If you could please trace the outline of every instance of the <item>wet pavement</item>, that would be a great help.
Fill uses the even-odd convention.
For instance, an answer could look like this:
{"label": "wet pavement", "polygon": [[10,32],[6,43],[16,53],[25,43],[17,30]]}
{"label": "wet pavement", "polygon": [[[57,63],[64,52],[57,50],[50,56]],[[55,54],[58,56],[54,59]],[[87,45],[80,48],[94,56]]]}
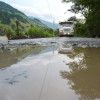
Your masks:
{"label": "wet pavement", "polygon": [[[89,48],[91,47],[86,48],[74,47],[73,50],[72,54],[62,54],[58,53],[59,47],[57,46],[43,47],[39,47],[35,46],[37,47],[27,47],[23,48],[23,47],[18,49],[16,48],[9,51],[7,48],[5,53],[4,48],[4,50],[0,50],[0,58],[2,54],[2,57],[0,60],[0,100],[100,100],[100,60],[99,62],[100,56],[100,48]],[[16,59],[17,59],[15,62],[16,50],[17,51],[17,55]],[[2,58],[5,59],[5,63],[1,60]]]}

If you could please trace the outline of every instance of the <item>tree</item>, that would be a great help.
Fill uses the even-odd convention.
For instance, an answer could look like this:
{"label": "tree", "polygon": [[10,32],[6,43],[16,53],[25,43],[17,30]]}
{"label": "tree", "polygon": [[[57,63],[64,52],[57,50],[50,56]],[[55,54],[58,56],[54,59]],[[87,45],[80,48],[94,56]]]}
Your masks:
{"label": "tree", "polygon": [[15,37],[15,34],[11,27],[5,27],[4,30],[5,33],[8,38],[8,39],[12,39],[13,37],[14,35]]}
{"label": "tree", "polygon": [[27,32],[27,36],[31,37],[30,38],[43,37],[54,37],[56,35],[53,35],[53,30],[51,29],[44,29],[46,30],[36,27],[32,28],[29,28]]}
{"label": "tree", "polygon": [[63,2],[67,2],[65,3],[71,2],[74,4],[72,5],[70,10],[68,10],[75,13],[79,13],[83,14],[86,19],[86,21],[85,25],[87,25],[89,33],[91,37],[96,37],[96,36],[100,37],[100,0],[63,0]]}
{"label": "tree", "polygon": [[77,20],[76,16],[71,16],[73,17],[68,18],[68,21],[77,21]]}
{"label": "tree", "polygon": [[24,34],[20,28],[16,29],[18,28],[15,29],[16,37],[21,38],[19,37],[24,36]]}

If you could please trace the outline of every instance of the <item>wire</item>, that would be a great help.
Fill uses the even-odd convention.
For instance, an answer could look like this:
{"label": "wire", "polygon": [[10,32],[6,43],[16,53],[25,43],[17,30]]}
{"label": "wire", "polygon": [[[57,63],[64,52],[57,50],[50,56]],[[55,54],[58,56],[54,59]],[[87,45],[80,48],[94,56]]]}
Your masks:
{"label": "wire", "polygon": [[51,12],[50,5],[48,0],[46,0],[48,5],[49,10],[51,18],[53,19],[53,25],[52,23],[53,27],[52,26],[53,29],[53,35],[54,33],[54,18]]}
{"label": "wire", "polygon": [[49,1],[47,0],[48,8],[49,8],[50,16],[53,18],[50,7]]}

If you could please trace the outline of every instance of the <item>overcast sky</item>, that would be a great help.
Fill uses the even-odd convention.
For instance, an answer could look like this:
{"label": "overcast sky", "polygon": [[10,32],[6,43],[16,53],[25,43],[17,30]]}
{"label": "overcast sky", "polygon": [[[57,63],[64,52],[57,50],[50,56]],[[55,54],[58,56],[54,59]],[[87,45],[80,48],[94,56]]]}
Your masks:
{"label": "overcast sky", "polygon": [[[71,3],[67,4],[66,3],[62,3],[61,0],[0,0],[1,1],[3,1],[9,4],[15,8],[16,8],[21,11],[25,13],[27,16],[31,16],[43,19],[47,21],[48,21],[52,22],[53,20],[57,23],[60,21],[64,21],[68,19],[70,17],[76,15],[68,11],[65,15],[64,13],[69,9],[70,9],[71,5],[72,5]],[[80,18],[82,16],[79,14],[76,16]],[[48,1],[49,3],[49,8],[48,5]],[[50,7],[50,11],[49,9]]]}

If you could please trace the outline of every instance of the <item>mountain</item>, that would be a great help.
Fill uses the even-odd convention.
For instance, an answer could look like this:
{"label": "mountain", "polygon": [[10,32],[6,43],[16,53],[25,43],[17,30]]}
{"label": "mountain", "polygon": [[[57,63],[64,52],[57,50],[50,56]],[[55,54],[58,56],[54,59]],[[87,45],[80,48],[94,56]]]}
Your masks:
{"label": "mountain", "polygon": [[[37,19],[39,20],[50,28],[53,28],[53,23],[46,21],[40,18]],[[54,23],[54,28],[55,30],[58,29],[58,24]],[[32,16],[27,16],[31,19],[36,19]]]}
{"label": "mountain", "polygon": [[25,31],[25,30],[31,26],[34,26],[32,27],[37,26],[41,28],[49,28],[47,26],[40,21],[35,19],[32,19],[32,20],[25,15],[25,14],[18,10],[14,8],[8,4],[4,3],[5,2],[0,1],[0,22],[1,24],[11,26],[14,30],[16,26],[16,19],[18,21],[19,25],[20,28]]}
{"label": "mountain", "polygon": [[[40,19],[40,21],[46,25],[51,28],[53,28],[53,23]],[[58,24],[54,23],[54,28],[55,30],[58,29]]]}

